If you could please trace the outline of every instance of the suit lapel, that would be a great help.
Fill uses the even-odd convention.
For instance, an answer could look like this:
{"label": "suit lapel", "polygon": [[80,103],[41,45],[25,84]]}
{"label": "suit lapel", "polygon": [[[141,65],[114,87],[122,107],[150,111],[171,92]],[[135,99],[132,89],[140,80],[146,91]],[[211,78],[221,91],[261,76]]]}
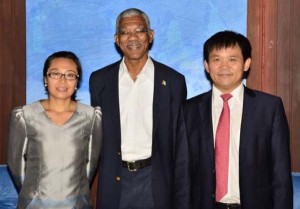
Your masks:
{"label": "suit lapel", "polygon": [[118,87],[119,73],[119,62],[115,67],[111,69],[112,71],[108,78],[107,77],[106,86],[106,98],[107,104],[106,102],[107,110],[108,114],[107,117],[110,117],[111,121],[112,122],[111,127],[115,127],[116,133],[116,135],[119,141],[121,138],[121,134],[120,119],[119,100],[119,91]]}
{"label": "suit lapel", "polygon": [[240,151],[239,149],[240,162],[241,162],[247,150],[249,141],[251,140],[252,131],[252,127],[254,127],[254,123],[253,116],[253,112],[255,112],[256,106],[254,96],[255,98],[255,93],[251,90],[246,87],[245,86],[244,96],[243,109],[241,126],[240,137]]}
{"label": "suit lapel", "polygon": [[[154,60],[153,59],[154,67],[154,88],[153,107],[153,136],[154,136],[156,132],[158,127],[159,118],[161,114],[160,113],[161,106],[163,106],[164,102],[164,96],[163,96],[166,91],[166,86],[161,84],[164,80],[166,82],[163,77],[163,74],[159,68],[157,68],[157,67]],[[154,138],[156,137],[152,137]]]}
{"label": "suit lapel", "polygon": [[199,109],[201,121],[201,123],[203,126],[202,133],[199,133],[202,135],[203,133],[203,139],[205,142],[212,162],[214,162],[214,141],[213,136],[212,117],[212,91],[210,91],[205,95],[204,95],[199,104]]}

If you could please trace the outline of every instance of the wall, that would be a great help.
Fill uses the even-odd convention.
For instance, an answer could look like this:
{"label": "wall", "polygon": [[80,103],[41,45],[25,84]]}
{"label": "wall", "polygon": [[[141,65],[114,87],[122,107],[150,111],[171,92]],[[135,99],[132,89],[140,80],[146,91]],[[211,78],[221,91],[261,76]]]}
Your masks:
{"label": "wall", "polygon": [[1,0],[0,3],[0,65],[0,164],[6,163],[6,149],[10,114],[12,107],[20,105],[25,103],[26,97],[26,55],[25,43],[26,39],[25,32],[25,0]]}
{"label": "wall", "polygon": [[274,94],[280,96],[283,100],[290,127],[291,135],[291,149],[292,167],[293,171],[300,171],[300,151],[296,151],[300,149],[300,61],[299,57],[300,51],[300,1],[288,0],[248,0],[248,35],[253,47],[253,62],[249,77],[247,81],[247,86]]}

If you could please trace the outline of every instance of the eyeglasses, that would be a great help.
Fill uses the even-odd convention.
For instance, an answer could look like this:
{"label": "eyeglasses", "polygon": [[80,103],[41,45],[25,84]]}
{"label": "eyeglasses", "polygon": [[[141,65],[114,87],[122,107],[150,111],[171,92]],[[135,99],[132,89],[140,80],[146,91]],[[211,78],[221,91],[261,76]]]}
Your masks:
{"label": "eyeglasses", "polygon": [[148,32],[150,31],[148,29],[138,28],[136,29],[131,31],[121,30],[116,34],[119,35],[123,37],[127,37],[131,35],[135,35],[139,36],[143,35]]}
{"label": "eyeglasses", "polygon": [[73,73],[65,73],[65,74],[58,72],[51,72],[46,74],[51,78],[55,79],[59,79],[63,77],[64,76],[66,80],[75,80],[79,78],[79,77],[80,76]]}

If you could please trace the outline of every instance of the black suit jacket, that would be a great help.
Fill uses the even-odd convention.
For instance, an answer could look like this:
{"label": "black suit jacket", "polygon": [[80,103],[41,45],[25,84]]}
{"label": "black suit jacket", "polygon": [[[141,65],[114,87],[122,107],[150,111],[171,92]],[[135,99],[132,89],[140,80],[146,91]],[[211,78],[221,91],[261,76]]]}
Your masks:
{"label": "black suit jacket", "polygon": [[[152,186],[155,208],[160,209],[165,209],[172,208],[173,168],[175,139],[178,114],[182,101],[186,99],[186,86],[184,76],[170,68],[154,60],[154,87],[153,110],[153,131],[152,154]],[[121,138],[120,121],[119,104],[118,81],[120,61],[115,63],[92,73],[90,81],[91,104],[94,106],[100,106],[102,110],[103,134],[103,145],[100,159],[97,204],[97,208],[106,209],[117,209],[119,205],[121,190],[121,181],[117,179],[122,176]]]}
{"label": "black suit jacket", "polygon": [[[245,87],[240,139],[239,158],[239,180],[241,204],[243,209],[292,209],[293,198],[290,161],[289,140],[289,129],[281,98],[249,89]],[[212,122],[212,91],[209,91],[185,102],[182,106],[179,118],[178,133],[178,139],[176,147],[175,180],[174,200],[176,208],[181,209],[191,208],[196,209],[214,209],[215,193],[215,171],[214,144]]]}

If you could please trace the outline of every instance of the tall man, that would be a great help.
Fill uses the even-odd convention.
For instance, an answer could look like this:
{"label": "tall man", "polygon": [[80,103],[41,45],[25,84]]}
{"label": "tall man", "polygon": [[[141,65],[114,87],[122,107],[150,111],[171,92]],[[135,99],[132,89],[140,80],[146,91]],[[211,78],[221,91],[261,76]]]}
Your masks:
{"label": "tall man", "polygon": [[175,208],[182,209],[220,209],[224,208],[245,209],[292,209],[293,194],[292,189],[289,141],[289,129],[282,101],[279,97],[247,88],[242,83],[244,73],[248,71],[251,63],[251,45],[247,38],[240,34],[230,31],[223,31],[217,33],[207,40],[204,45],[204,62],[205,68],[212,81],[212,90],[188,100],[182,106],[179,118],[178,140],[176,145],[175,182],[174,194]]}
{"label": "tall man", "polygon": [[117,17],[116,26],[115,42],[123,54],[123,59],[92,73],[90,80],[91,104],[95,106],[100,105],[103,113],[103,136],[104,141],[99,169],[99,178],[97,202],[97,208],[106,209],[172,209],[173,168],[174,152],[178,113],[181,102],[186,99],[186,86],[184,76],[169,67],[158,62],[148,56],[149,45],[153,42],[154,32],[150,27],[149,17],[141,10],[132,8],[124,11]]}

